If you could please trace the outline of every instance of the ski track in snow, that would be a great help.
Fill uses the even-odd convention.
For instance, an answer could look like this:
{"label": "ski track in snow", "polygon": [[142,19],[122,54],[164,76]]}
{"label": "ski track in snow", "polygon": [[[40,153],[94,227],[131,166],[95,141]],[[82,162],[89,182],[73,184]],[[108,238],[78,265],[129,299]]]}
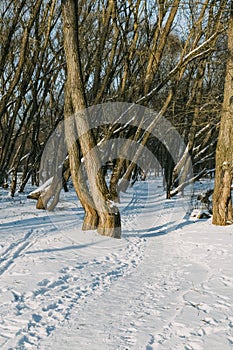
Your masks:
{"label": "ski track in snow", "polygon": [[[118,279],[126,276],[131,273],[136,268],[143,256],[144,242],[143,238],[124,239],[124,247],[117,249],[112,253],[111,252],[106,255],[69,266],[65,266],[59,269],[56,278],[45,278],[36,283],[35,289],[31,289],[27,292],[18,292],[17,288],[7,287],[0,289],[0,295],[3,300],[8,299],[8,303],[3,303],[0,314],[1,315],[0,330],[0,345],[2,349],[37,349],[41,338],[49,336],[56,329],[57,325],[61,325],[64,321],[69,319],[73,306],[85,304],[89,298],[94,299],[105,292]],[[11,243],[1,251],[0,268],[0,275],[5,274],[13,269],[17,264],[17,260],[27,259],[30,255],[30,251],[41,237],[46,237],[46,233],[41,234],[40,230],[31,230],[16,241]],[[56,241],[62,239],[61,237],[55,237]]]}
{"label": "ski track in snow", "polygon": [[6,272],[10,265],[14,263],[15,261],[23,252],[26,249],[31,245],[30,238],[33,232],[32,230],[28,230],[30,231],[22,237],[24,238],[22,238],[17,241],[12,243],[1,253],[0,264],[0,276],[5,272]]}
{"label": "ski track in snow", "polygon": [[[4,350],[56,350],[76,349],[95,350],[154,350],[183,350],[233,349],[233,277],[232,273],[233,251],[232,236],[222,228],[213,230],[213,244],[205,233],[205,229],[211,233],[212,229],[208,221],[181,224],[173,230],[173,221],[164,214],[172,210],[172,206],[158,197],[152,197],[157,207],[157,214],[162,221],[156,221],[157,227],[152,227],[147,231],[138,228],[137,217],[143,212],[144,204],[143,190],[139,195],[136,189],[123,212],[122,221],[126,232],[121,240],[117,242],[98,236],[94,233],[87,234],[79,233],[77,238],[73,232],[60,232],[42,215],[39,227],[28,228],[22,224],[12,234],[7,219],[4,223],[3,230],[9,231],[9,241],[4,237],[0,246],[0,298],[1,302],[0,317],[0,348]],[[149,222],[151,217],[150,211],[145,220]],[[42,227],[43,220],[47,225]]]}
{"label": "ski track in snow", "polygon": [[[123,252],[119,248],[119,253],[111,253],[101,258],[98,258],[69,266],[65,266],[58,271],[56,278],[45,278],[39,281],[36,287],[28,292],[18,292],[17,288],[7,287],[0,290],[0,296],[4,299],[4,294],[10,296],[10,303],[3,304],[1,310],[0,337],[3,341],[0,347],[4,348],[4,343],[7,344],[6,349],[27,349],[29,345],[33,348],[37,348],[40,339],[51,334],[54,329],[70,317],[73,306],[85,303],[89,298],[94,299],[110,288],[111,284],[120,278],[129,274],[136,268],[143,256],[143,240],[134,238],[131,242],[128,242]],[[17,258],[27,258],[27,252],[26,248],[32,247],[33,243],[32,235],[31,233],[15,244],[11,244],[5,251],[4,258],[4,263],[1,267],[1,271],[6,273],[8,267],[17,264]]]}

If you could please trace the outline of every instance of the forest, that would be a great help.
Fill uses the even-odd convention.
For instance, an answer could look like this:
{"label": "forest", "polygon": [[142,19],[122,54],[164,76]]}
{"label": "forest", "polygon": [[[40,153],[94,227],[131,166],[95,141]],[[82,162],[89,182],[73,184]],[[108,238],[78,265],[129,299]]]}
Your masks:
{"label": "forest", "polygon": [[[100,234],[120,238],[121,234],[121,219],[117,204],[120,200],[120,193],[136,181],[145,178],[148,171],[157,172],[158,162],[162,168],[166,184],[166,197],[170,198],[185,190],[185,186],[203,176],[215,176],[213,199],[213,223],[219,225],[233,224],[232,198],[233,158],[233,6],[230,0],[159,0],[155,1],[139,0],[35,0],[1,0],[0,41],[0,184],[13,198],[16,192],[24,192],[29,182],[39,187],[35,196],[37,209],[53,210],[58,202],[60,191],[67,188],[66,183],[71,177],[75,190],[85,212],[83,230],[97,229]],[[53,137],[56,132],[61,133],[63,141]],[[98,146],[104,143],[108,145],[104,151]],[[40,169],[46,161],[46,174]],[[110,172],[110,180],[106,182],[106,172]],[[51,138],[57,142],[51,149]],[[41,180],[47,185],[41,187]]]}

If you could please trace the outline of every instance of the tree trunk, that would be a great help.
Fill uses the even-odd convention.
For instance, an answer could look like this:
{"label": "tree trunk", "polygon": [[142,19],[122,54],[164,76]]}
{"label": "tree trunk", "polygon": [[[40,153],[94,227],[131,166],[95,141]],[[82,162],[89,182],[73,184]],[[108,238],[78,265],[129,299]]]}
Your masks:
{"label": "tree trunk", "polygon": [[68,87],[66,87],[65,92],[65,105],[64,112],[66,120],[65,125],[65,133],[70,137],[66,137],[69,155],[69,165],[72,179],[75,190],[78,197],[84,209],[85,213],[83,225],[82,230],[92,230],[97,229],[98,225],[98,214],[95,208],[93,200],[89,192],[83,172],[81,166],[81,157],[80,146],[75,137],[74,136],[74,128],[75,130],[74,118],[70,117],[74,114],[72,104],[70,93]]}
{"label": "tree trunk", "polygon": [[228,58],[226,70],[224,93],[224,98],[221,117],[220,129],[216,153],[216,164],[215,183],[213,199],[213,224],[222,226],[233,223],[232,201],[231,190],[231,186],[233,178],[233,83],[232,79],[233,73],[233,3],[231,3],[231,10],[228,31]]}
{"label": "tree trunk", "polygon": [[[65,113],[65,130],[70,163],[71,176],[77,193],[83,206],[88,202],[81,199],[85,194],[78,181],[80,171],[77,167],[79,162],[76,147],[77,142],[76,131],[77,131],[81,151],[84,158],[84,165],[86,170],[90,193],[93,203],[92,209],[88,206],[84,208],[86,212],[86,216],[92,217],[94,214],[98,216],[98,220],[95,219],[97,225],[97,229],[100,234],[109,236],[120,239],[121,233],[120,214],[116,206],[111,206],[109,192],[104,177],[101,171],[101,163],[100,158],[94,137],[89,124],[86,101],[83,82],[79,48],[78,27],[78,1],[72,0],[63,0],[63,6],[62,8],[63,22],[64,47],[67,67],[67,73],[66,94],[70,96],[70,101],[74,115],[74,119]],[[70,125],[70,119],[73,119],[73,126]]]}

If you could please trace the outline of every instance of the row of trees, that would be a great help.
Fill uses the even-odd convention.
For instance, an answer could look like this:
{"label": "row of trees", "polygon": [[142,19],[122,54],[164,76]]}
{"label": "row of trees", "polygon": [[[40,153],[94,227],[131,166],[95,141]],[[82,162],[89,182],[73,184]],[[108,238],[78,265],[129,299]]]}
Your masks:
{"label": "row of trees", "polygon": [[60,19],[60,13],[55,1],[46,2],[38,0],[35,4],[27,0],[13,1],[3,0],[0,5],[1,15],[0,30],[1,34],[0,77],[1,81],[0,130],[0,183],[5,184],[11,173],[14,180],[10,191],[13,196],[16,188],[16,178],[19,170],[23,172],[20,185],[21,192],[31,175],[33,179],[33,183],[37,183],[37,172],[44,143],[56,125],[63,116],[63,105],[62,100],[65,75],[65,66],[62,51],[62,37],[56,27]]}
{"label": "row of trees", "polygon": [[[173,195],[180,186],[179,180],[191,157],[195,176],[215,167],[214,159],[224,92],[224,82],[227,58],[227,32],[230,28],[231,1],[204,0],[200,2],[192,0],[155,1],[91,0],[57,0],[37,0],[34,5],[28,0],[1,0],[1,65],[0,150],[0,183],[5,186],[10,177],[12,196],[17,188],[17,173],[23,173],[18,181],[19,191],[23,191],[31,175],[34,183],[38,183],[39,164],[46,142],[63,117],[68,121],[71,114],[79,116],[76,125],[65,122],[65,132],[68,145],[69,163],[63,166],[63,173],[71,174],[75,189],[86,213],[83,229],[97,228],[100,233],[120,238],[120,215],[116,206],[111,203],[119,199],[119,191],[125,188],[138,169],[136,165],[142,155],[139,150],[130,162],[122,156],[112,160],[111,156],[105,159],[113,164],[110,186],[107,186],[96,144],[114,138],[129,140],[148,148],[156,155],[165,171],[167,183],[167,197]],[[145,127],[145,116],[135,115],[136,125],[116,122],[106,127],[91,129],[90,115],[77,113],[91,105],[118,101],[136,103],[157,111],[159,117],[151,126]],[[184,139],[186,148],[175,163],[165,146],[152,136],[151,132],[162,115],[168,119]],[[57,179],[55,175],[49,191],[40,194],[37,207],[47,207],[52,198],[51,209],[56,205],[61,185],[57,186]],[[92,157],[86,158],[85,171],[80,171],[81,159],[92,150]],[[232,180],[232,171],[229,169],[227,203],[231,203],[229,184]],[[232,153],[229,145],[227,164],[232,169]],[[80,136],[77,142],[69,142],[76,134]],[[231,221],[228,213],[221,223]],[[222,133],[226,135],[229,124],[222,122],[226,129]],[[227,121],[233,123],[230,111]],[[126,152],[128,146],[127,142],[124,146]]]}

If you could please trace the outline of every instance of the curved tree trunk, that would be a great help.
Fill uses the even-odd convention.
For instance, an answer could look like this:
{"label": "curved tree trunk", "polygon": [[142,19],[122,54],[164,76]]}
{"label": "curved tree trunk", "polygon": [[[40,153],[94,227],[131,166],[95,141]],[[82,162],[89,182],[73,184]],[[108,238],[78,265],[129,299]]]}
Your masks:
{"label": "curved tree trunk", "polygon": [[[86,217],[93,217],[97,225],[97,229],[100,234],[110,236],[116,238],[120,238],[121,232],[120,214],[117,207],[111,205],[109,192],[103,175],[101,171],[101,163],[93,134],[90,129],[86,107],[87,107],[83,83],[79,48],[78,27],[78,0],[64,0],[62,8],[63,23],[64,46],[67,68],[67,74],[66,93],[69,97],[74,115],[74,119],[65,112],[65,130],[70,163],[71,176],[77,193],[84,208],[86,213]],[[84,165],[86,170],[90,193],[89,195],[92,199],[93,205],[85,207],[86,201],[81,198],[86,195],[78,182],[79,174],[78,163],[79,161],[76,147],[77,141],[76,130],[78,137],[80,146],[84,159]]]}
{"label": "curved tree trunk", "polygon": [[65,105],[64,109],[65,119],[65,132],[68,137],[66,137],[69,155],[69,163],[70,171],[76,193],[84,209],[85,213],[83,225],[82,230],[92,230],[97,229],[98,225],[98,214],[95,208],[93,200],[89,192],[83,172],[81,166],[81,157],[80,146],[75,137],[75,120],[71,117],[74,113],[69,89],[67,86],[65,89]]}

